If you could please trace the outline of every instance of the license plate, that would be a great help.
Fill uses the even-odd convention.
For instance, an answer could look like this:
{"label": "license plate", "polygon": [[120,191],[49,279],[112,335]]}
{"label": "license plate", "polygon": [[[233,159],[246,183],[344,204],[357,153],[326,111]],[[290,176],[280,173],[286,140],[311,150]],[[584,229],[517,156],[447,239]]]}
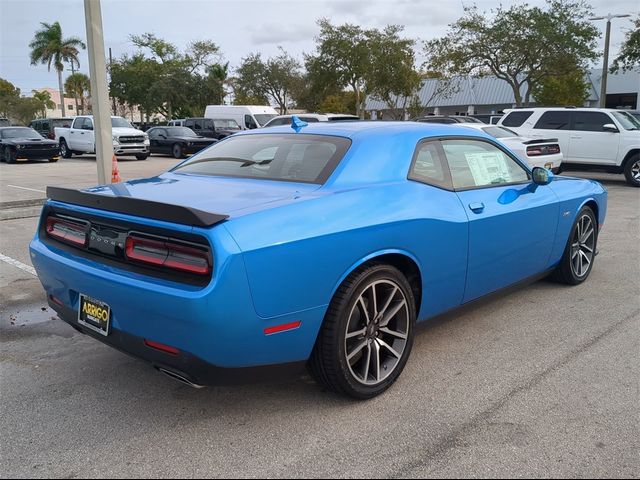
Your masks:
{"label": "license plate", "polygon": [[110,307],[105,303],[94,299],[80,293],[80,298],[78,318],[78,322],[90,329],[105,336],[109,335],[110,319]]}
{"label": "license plate", "polygon": [[545,166],[546,169],[552,169],[553,165],[552,163],[546,163]]}

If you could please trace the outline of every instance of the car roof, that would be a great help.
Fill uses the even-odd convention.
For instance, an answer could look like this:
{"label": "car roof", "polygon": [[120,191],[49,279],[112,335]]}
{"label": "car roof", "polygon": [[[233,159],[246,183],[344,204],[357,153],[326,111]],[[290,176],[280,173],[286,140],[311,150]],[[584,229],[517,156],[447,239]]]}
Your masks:
{"label": "car roof", "polygon": [[[301,128],[299,133],[324,135],[340,136],[353,139],[360,138],[375,134],[377,136],[395,135],[405,133],[410,136],[421,137],[430,137],[454,135],[468,135],[469,131],[459,124],[435,124],[407,121],[360,121],[358,122],[315,122]],[[289,124],[262,129],[246,130],[234,135],[234,137],[244,135],[295,133]],[[479,134],[484,137],[490,137],[483,133]]]}

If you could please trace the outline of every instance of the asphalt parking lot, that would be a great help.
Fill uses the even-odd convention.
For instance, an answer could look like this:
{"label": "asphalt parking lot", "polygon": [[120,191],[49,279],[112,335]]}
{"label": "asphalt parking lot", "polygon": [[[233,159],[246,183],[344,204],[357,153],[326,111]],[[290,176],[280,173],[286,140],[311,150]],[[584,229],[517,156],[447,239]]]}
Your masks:
{"label": "asphalt parking lot", "polygon": [[[89,156],[52,164],[0,165],[0,270],[0,477],[326,477],[639,477],[640,467],[640,291],[640,190],[627,186],[621,175],[580,175],[601,180],[609,190],[609,208],[594,269],[587,283],[571,288],[543,280],[433,321],[419,330],[409,363],[396,385],[382,396],[366,402],[349,401],[322,390],[306,376],[281,384],[192,389],[165,377],[144,364],[80,334],[52,316],[37,278],[29,271],[28,243],[36,227],[38,210],[46,185],[88,186],[95,183],[95,164]],[[124,161],[119,164],[123,179],[152,175],[169,167],[176,160],[154,156],[144,161]]]}

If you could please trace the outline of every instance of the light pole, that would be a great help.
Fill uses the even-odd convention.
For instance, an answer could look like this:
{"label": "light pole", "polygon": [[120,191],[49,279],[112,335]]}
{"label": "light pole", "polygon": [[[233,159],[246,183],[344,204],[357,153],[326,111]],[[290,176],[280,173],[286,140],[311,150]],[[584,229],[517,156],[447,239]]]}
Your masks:
{"label": "light pole", "polygon": [[609,48],[611,24],[611,20],[614,18],[620,18],[629,17],[632,15],[626,14],[620,14],[614,15],[609,13],[605,16],[595,17],[588,19],[593,21],[598,20],[607,20],[606,26],[605,43],[604,51],[603,68],[601,81],[600,104],[600,108],[606,108],[606,92],[607,82],[608,64]]}

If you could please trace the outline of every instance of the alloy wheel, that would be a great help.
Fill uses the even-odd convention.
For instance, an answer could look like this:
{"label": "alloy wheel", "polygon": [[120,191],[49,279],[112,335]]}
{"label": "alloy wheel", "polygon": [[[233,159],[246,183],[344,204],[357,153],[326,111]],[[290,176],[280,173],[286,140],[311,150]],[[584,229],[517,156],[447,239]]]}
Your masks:
{"label": "alloy wheel", "polygon": [[395,370],[406,349],[410,326],[409,311],[406,298],[401,288],[391,280],[377,280],[366,286],[352,307],[346,329],[345,342],[345,350],[346,360],[353,378],[363,385],[373,386],[380,384]]}
{"label": "alloy wheel", "polygon": [[580,278],[585,276],[588,272],[593,259],[595,246],[595,227],[590,216],[585,213],[577,222],[571,247],[571,267],[574,274]]}
{"label": "alloy wheel", "polygon": [[640,158],[636,159],[636,160],[631,167],[631,175],[635,182],[640,183]]}

